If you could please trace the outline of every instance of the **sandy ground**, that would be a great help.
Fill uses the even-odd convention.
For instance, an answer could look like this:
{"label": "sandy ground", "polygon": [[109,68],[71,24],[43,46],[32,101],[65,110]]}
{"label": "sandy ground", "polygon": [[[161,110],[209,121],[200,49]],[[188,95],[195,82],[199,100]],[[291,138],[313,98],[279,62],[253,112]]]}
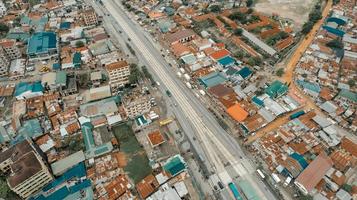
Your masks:
{"label": "sandy ground", "polygon": [[117,151],[116,156],[118,162],[118,166],[122,168],[126,166],[127,164],[126,155],[122,152],[118,152]]}
{"label": "sandy ground", "polygon": [[274,13],[279,15],[280,17],[290,19],[294,21],[295,25],[294,29],[299,29],[302,25],[308,18],[308,14],[314,4],[315,4],[316,0],[260,0],[255,4],[255,8],[258,12],[259,11],[268,15],[270,15]]}

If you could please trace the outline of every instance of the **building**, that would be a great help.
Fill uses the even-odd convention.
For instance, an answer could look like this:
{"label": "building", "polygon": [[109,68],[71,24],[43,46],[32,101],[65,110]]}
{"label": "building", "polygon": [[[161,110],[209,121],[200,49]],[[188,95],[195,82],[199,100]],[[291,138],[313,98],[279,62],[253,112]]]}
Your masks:
{"label": "building", "polygon": [[10,64],[10,60],[7,55],[3,48],[3,47],[0,46],[0,77],[3,77],[8,75],[8,69]]}
{"label": "building", "polygon": [[7,177],[7,182],[11,190],[12,190],[22,198],[25,199],[36,192],[43,187],[53,180],[53,176],[51,174],[49,169],[39,151],[33,144],[26,140],[11,147],[5,151],[0,154],[0,168],[2,172],[8,172],[12,173]]}
{"label": "building", "polygon": [[11,61],[9,69],[8,74],[10,80],[18,80],[24,77],[25,76],[26,60],[27,59],[16,59]]}
{"label": "building", "polygon": [[0,0],[0,17],[4,17],[7,13],[7,7],[6,9],[5,5],[2,0]]}
{"label": "building", "polygon": [[44,89],[40,81],[35,81],[37,82],[31,83],[21,82],[16,85],[15,90],[14,96],[15,96],[17,100],[29,99],[30,98],[41,96],[43,95],[43,91]]}
{"label": "building", "polygon": [[29,40],[28,43],[27,53],[29,58],[32,59],[38,59],[42,60],[46,59],[50,59],[50,58],[58,55],[58,42],[56,33],[52,32],[35,32]]}
{"label": "building", "polygon": [[146,113],[150,111],[151,107],[150,97],[149,99],[148,96],[138,96],[134,98],[130,98],[123,101],[124,105],[124,109],[126,113],[129,118],[134,118],[138,116]]}
{"label": "building", "polygon": [[88,26],[97,25],[98,23],[98,17],[95,11],[93,10],[95,9],[91,9],[84,11],[82,14],[83,19],[86,26]]}
{"label": "building", "polygon": [[195,38],[195,34],[196,35],[194,31],[190,29],[182,29],[184,30],[180,30],[174,33],[170,34],[166,36],[166,39],[170,45],[173,45],[177,43],[182,43],[187,42]]}
{"label": "building", "polygon": [[8,58],[12,60],[21,58],[21,54],[20,50],[17,46],[16,44],[16,40],[8,39],[4,39],[0,41],[0,46],[2,46],[4,51]]}
{"label": "building", "polygon": [[63,174],[70,169],[75,166],[79,164],[85,160],[85,156],[82,150],[81,150],[66,157],[51,164],[52,171],[55,176],[58,176]]}
{"label": "building", "polygon": [[319,156],[314,159],[308,166],[297,178],[295,181],[295,185],[306,195],[312,192],[315,187],[321,180],[324,177],[328,170],[332,169],[333,162],[330,157],[327,156],[326,153],[322,152]]}
{"label": "building", "polygon": [[118,89],[119,88],[124,86],[124,85],[129,83],[130,68],[129,64],[125,61],[119,61],[110,64],[106,66],[106,69],[109,76],[109,83],[113,92],[117,91]]}

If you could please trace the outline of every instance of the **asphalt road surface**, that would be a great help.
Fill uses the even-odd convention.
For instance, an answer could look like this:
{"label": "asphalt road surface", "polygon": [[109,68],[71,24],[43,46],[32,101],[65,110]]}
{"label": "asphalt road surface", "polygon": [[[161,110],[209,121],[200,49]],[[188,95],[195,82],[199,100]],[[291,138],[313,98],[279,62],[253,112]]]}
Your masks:
{"label": "asphalt road surface", "polygon": [[[140,61],[144,63],[153,74],[153,76],[161,83],[159,88],[163,91],[168,90],[172,93],[172,97],[168,100],[178,120],[183,127],[185,133],[193,144],[197,152],[202,156],[207,168],[214,173],[218,175],[222,183],[226,184],[237,176],[248,181],[258,195],[260,199],[275,199],[275,197],[265,186],[255,173],[255,168],[244,154],[239,145],[224,129],[223,130],[211,114],[194,95],[176,76],[162,56],[160,51],[154,47],[154,41],[145,32],[142,27],[132,21],[122,9],[119,1],[115,2],[108,0],[103,2],[111,17],[104,17],[105,23],[111,23],[113,27],[122,32],[121,37],[126,37],[130,38],[130,44],[134,49]],[[234,170],[226,170],[227,166]]]}

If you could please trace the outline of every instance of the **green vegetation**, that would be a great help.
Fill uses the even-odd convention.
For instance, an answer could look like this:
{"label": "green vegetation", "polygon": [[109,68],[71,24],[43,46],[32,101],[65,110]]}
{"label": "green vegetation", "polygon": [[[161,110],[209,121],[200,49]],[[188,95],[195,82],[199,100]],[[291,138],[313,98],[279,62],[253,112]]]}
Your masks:
{"label": "green vegetation", "polygon": [[309,195],[302,195],[297,198],[300,200],[313,200],[313,197]]}
{"label": "green vegetation", "polygon": [[119,150],[125,154],[127,159],[127,164],[124,168],[124,171],[127,172],[130,178],[133,179],[134,183],[137,183],[147,176],[151,173],[151,168],[149,165],[149,161],[147,157],[145,152],[136,138],[131,127],[131,122],[113,127],[113,132],[116,138],[119,142]]}
{"label": "green vegetation", "polygon": [[352,87],[356,85],[356,81],[353,79],[349,79],[351,80],[347,80],[349,81],[347,82],[350,87]]}
{"label": "green vegetation", "polygon": [[325,45],[331,48],[342,49],[343,47],[343,43],[338,39],[334,39],[330,41]]}
{"label": "green vegetation", "polygon": [[132,48],[130,44],[126,43],[126,45],[129,50],[131,54],[135,56],[136,54],[135,50]]}
{"label": "green vegetation", "polygon": [[142,75],[137,65],[133,63],[134,64],[130,64],[130,68],[129,83],[132,84],[136,84],[138,81],[142,76]]}
{"label": "green vegetation", "polygon": [[142,66],[141,68],[144,76],[149,80],[150,80],[151,84],[154,86],[156,83],[152,76],[147,69],[146,66]]}
{"label": "green vegetation", "polygon": [[229,18],[232,20],[236,20],[241,21],[246,19],[247,15],[244,13],[238,11],[236,12],[232,13],[234,14],[229,15]]}
{"label": "green vegetation", "polygon": [[213,5],[209,7],[210,11],[212,12],[219,13],[221,11],[221,7],[218,5]]}
{"label": "green vegetation", "polygon": [[241,36],[243,32],[243,29],[239,28],[238,28],[234,30],[234,35],[239,36]]}
{"label": "green vegetation", "polygon": [[5,176],[1,175],[0,176],[0,199],[7,199],[16,200],[20,199],[15,193],[11,191],[6,181],[6,180]]}
{"label": "green vegetation", "polygon": [[352,189],[352,186],[346,183],[342,185],[342,189],[343,189],[348,192],[351,193]]}
{"label": "green vegetation", "polygon": [[321,7],[320,3],[317,3],[312,11],[310,12],[308,21],[303,25],[301,32],[304,34],[305,34],[309,33],[311,29],[312,29],[314,25],[318,20],[322,19],[322,16]]}
{"label": "green vegetation", "polygon": [[248,6],[246,7],[251,7],[253,5],[254,1],[252,0],[247,0],[246,5]]}
{"label": "green vegetation", "polygon": [[0,35],[6,35],[8,33],[9,29],[9,27],[5,24],[4,23],[0,23]]}
{"label": "green vegetation", "polygon": [[271,46],[275,45],[278,41],[286,38],[289,36],[288,33],[284,32],[285,31],[280,31],[279,33],[274,35],[270,37],[266,40],[266,43]]}
{"label": "green vegetation", "polygon": [[84,45],[84,42],[79,40],[79,41],[76,42],[75,45],[77,48],[84,47],[85,43]]}
{"label": "green vegetation", "polygon": [[247,63],[251,66],[257,66],[255,65],[259,66],[262,62],[262,60],[258,57],[252,57],[248,59]]}
{"label": "green vegetation", "polygon": [[284,74],[284,69],[283,68],[279,68],[276,72],[276,75],[280,77]]}
{"label": "green vegetation", "polygon": [[335,5],[339,3],[341,1],[339,0],[333,0],[333,5]]}

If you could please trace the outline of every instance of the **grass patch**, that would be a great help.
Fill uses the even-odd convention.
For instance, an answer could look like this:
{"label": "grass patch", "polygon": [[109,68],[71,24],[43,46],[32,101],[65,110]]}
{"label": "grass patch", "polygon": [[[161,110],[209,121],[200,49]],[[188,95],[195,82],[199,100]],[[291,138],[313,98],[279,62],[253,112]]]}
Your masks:
{"label": "grass patch", "polygon": [[113,127],[113,132],[120,145],[120,151],[125,153],[127,160],[127,164],[124,168],[124,171],[127,172],[129,177],[136,183],[140,182],[144,178],[149,175],[153,171],[149,165],[149,161],[146,155],[146,153],[137,140],[131,127],[130,124],[120,124],[120,125]]}

